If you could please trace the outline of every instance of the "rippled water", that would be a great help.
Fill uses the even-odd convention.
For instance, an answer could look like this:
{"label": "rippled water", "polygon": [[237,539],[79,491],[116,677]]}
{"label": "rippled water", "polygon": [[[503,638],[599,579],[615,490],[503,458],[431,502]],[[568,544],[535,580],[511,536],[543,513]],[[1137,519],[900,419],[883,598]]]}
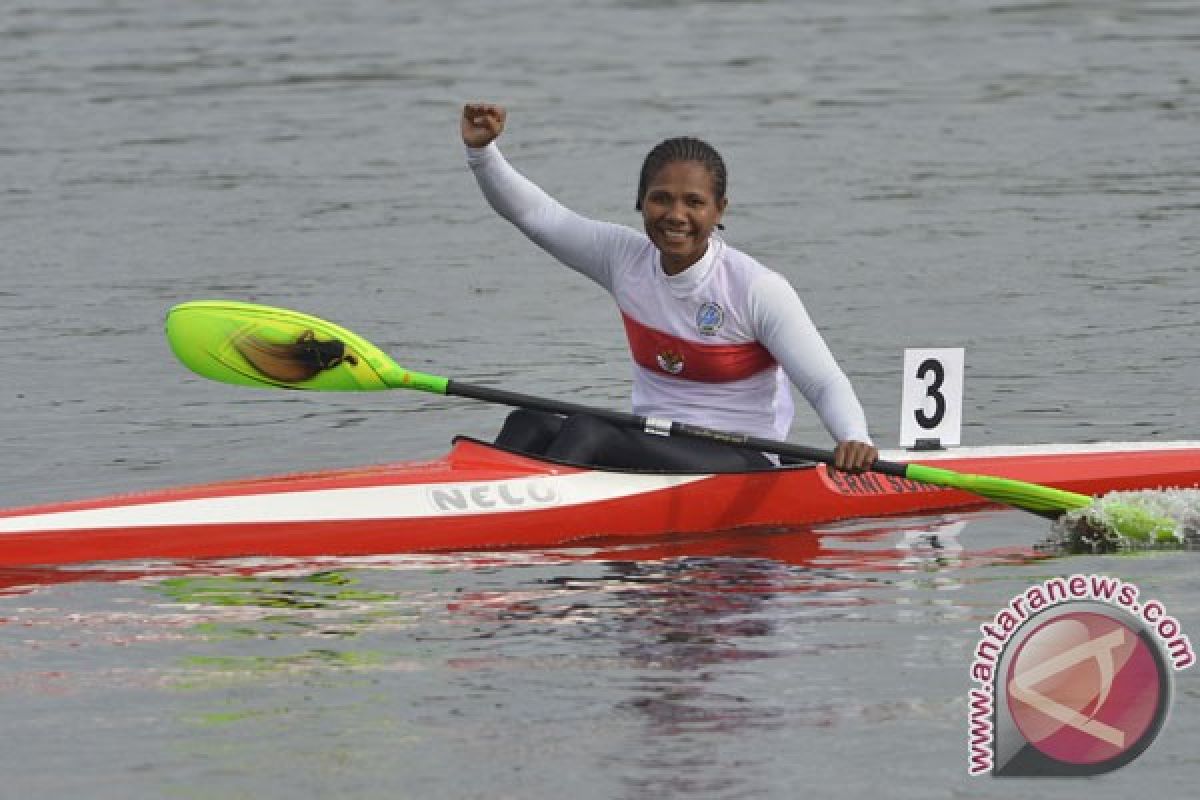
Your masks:
{"label": "rippled water", "polygon": [[[1196,438],[1197,238],[1200,11],[1193,2],[670,2],[283,2],[178,4],[77,0],[12,4],[0,20],[0,328],[3,341],[0,506],[220,478],[432,456],[457,432],[487,435],[503,410],[419,395],[322,396],[243,392],[186,375],[164,345],[161,319],[172,303],[215,295],[301,308],[351,326],[410,367],[614,408],[626,402],[628,363],[615,314],[604,294],[553,264],[487,211],[463,164],[456,114],[464,99],[499,99],[512,109],[503,147],[518,166],[574,208],[636,225],[631,196],[641,155],[660,137],[689,132],[713,140],[731,166],[727,239],[790,277],[854,381],[881,443],[896,440],[902,347],[967,347],[967,443]],[[823,796],[914,796],[1076,796],[1076,785],[966,781],[964,700],[977,625],[1031,581],[1062,572],[1109,572],[1137,581],[1195,630],[1200,622],[1191,554],[1031,560],[1043,523],[1004,513],[679,544],[669,551],[606,551],[310,564],[124,565],[115,571],[3,575],[12,593],[0,601],[0,696],[6,787],[22,796],[372,796],[517,797],[579,796],[789,797],[819,785]],[[1169,730],[1135,765],[1087,786],[1088,794],[1181,796],[1196,778],[1197,683],[1182,672]],[[823,443],[818,422],[802,412],[792,438]]]}
{"label": "rippled water", "polygon": [[[965,776],[965,689],[978,626],[1025,586],[1066,570],[1117,573],[1165,602],[1181,621],[1200,616],[1188,558],[1036,560],[1026,544],[1037,530],[997,513],[969,518],[838,526],[811,534],[699,539],[659,547],[439,558],[418,557],[185,565],[128,565],[6,598],[1,688],[8,759],[23,796],[121,796],[278,797],[338,793],[355,796],[550,797],[567,790],[584,797],[783,797],[811,791],[830,797],[876,796],[885,786],[889,796],[1078,796],[1076,784],[998,784]],[[1147,785],[1165,796],[1182,796],[1195,777],[1196,685],[1183,674],[1168,731],[1138,763],[1087,787],[1091,795],[1117,798]]]}

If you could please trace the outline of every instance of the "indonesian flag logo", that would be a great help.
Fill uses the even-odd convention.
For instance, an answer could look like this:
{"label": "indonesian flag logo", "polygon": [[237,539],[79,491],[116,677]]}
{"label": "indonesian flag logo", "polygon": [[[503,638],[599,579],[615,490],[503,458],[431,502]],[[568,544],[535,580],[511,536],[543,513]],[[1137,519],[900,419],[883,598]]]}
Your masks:
{"label": "indonesian flag logo", "polygon": [[670,349],[665,349],[659,351],[656,355],[656,360],[659,367],[664,371],[673,375],[678,375],[684,370],[684,361],[682,355]]}

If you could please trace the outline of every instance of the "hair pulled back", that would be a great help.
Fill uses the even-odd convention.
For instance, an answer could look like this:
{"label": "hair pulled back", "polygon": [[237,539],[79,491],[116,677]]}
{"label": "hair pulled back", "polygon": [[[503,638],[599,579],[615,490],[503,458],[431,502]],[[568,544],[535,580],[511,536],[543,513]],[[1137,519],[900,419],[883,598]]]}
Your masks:
{"label": "hair pulled back", "polygon": [[666,165],[677,162],[697,162],[709,172],[713,179],[715,198],[719,201],[725,197],[727,178],[725,163],[716,149],[703,140],[686,136],[666,139],[654,147],[646,156],[640,174],[635,209],[641,212],[643,199],[650,181]]}

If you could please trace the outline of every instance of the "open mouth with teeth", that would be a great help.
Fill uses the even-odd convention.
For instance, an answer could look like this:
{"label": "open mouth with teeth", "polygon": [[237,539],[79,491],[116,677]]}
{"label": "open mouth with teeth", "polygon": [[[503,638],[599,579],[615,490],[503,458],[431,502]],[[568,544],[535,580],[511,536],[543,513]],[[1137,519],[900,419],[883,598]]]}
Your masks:
{"label": "open mouth with teeth", "polygon": [[683,243],[689,241],[692,237],[691,232],[686,230],[676,230],[660,229],[664,240],[669,243]]}

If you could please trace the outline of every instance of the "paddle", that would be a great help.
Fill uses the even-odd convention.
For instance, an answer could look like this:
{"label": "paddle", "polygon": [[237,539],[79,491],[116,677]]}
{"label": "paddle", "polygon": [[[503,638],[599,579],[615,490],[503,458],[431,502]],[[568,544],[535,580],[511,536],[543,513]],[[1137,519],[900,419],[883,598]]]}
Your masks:
{"label": "paddle", "polygon": [[[166,333],[174,353],[189,369],[206,378],[239,385],[325,391],[358,391],[410,389],[565,415],[587,414],[652,434],[696,438],[803,460],[834,464],[833,451],[779,441],[718,431],[694,425],[557,401],[448,379],[403,368],[367,340],[335,324],[295,311],[235,301],[194,301],[175,306],[167,316]],[[1053,519],[1066,512],[1091,506],[1091,496],[1011,479],[964,473],[918,464],[877,460],[870,470],[922,483],[960,490]],[[1131,538],[1143,538],[1167,525],[1173,530],[1173,521],[1133,514],[1117,521]]]}

